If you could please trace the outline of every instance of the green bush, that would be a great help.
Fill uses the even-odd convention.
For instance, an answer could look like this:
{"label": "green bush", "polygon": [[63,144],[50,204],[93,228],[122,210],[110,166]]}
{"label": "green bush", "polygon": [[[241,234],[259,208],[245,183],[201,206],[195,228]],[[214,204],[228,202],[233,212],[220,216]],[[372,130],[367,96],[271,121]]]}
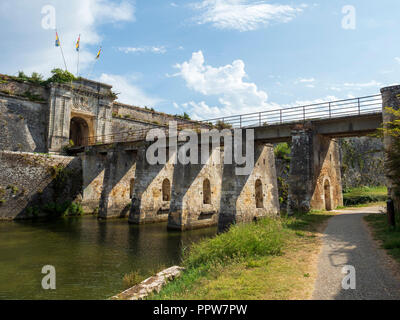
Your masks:
{"label": "green bush", "polygon": [[40,210],[48,215],[53,216],[78,216],[83,214],[83,210],[82,205],[74,202],[65,201],[67,202],[59,203],[50,203],[46,204],[40,208]]}
{"label": "green bush", "polygon": [[176,114],[175,117],[180,118],[186,120],[191,120],[190,116],[185,112],[182,114],[184,115],[180,115]]}
{"label": "green bush", "polygon": [[23,95],[21,95],[31,101],[36,102],[42,102],[46,101],[40,96],[41,95],[35,94],[29,91],[25,91]]}
{"label": "green bush", "polygon": [[343,200],[344,206],[351,206],[356,205],[369,203],[386,201],[387,199],[387,195],[368,195],[352,196],[348,196],[344,195]]}
{"label": "green bush", "polygon": [[39,207],[35,206],[33,207],[29,207],[26,209],[26,213],[29,215],[33,215],[31,216],[36,217],[39,215],[40,211]]}
{"label": "green bush", "polygon": [[75,76],[71,73],[66,70],[61,70],[63,69],[56,68],[51,71],[52,75],[46,82],[49,83],[55,82],[58,83],[64,83],[71,82],[77,80]]}
{"label": "green bush", "polygon": [[276,145],[274,149],[275,157],[279,158],[280,159],[289,160],[290,158],[291,149],[288,143],[284,142],[286,143],[280,143]]}
{"label": "green bush", "polygon": [[72,202],[67,209],[65,213],[65,215],[72,216],[79,216],[84,214],[83,209],[80,203]]}
{"label": "green bush", "polygon": [[36,72],[33,72],[30,78],[30,81],[37,84],[42,84],[43,82],[43,76],[40,74]]}

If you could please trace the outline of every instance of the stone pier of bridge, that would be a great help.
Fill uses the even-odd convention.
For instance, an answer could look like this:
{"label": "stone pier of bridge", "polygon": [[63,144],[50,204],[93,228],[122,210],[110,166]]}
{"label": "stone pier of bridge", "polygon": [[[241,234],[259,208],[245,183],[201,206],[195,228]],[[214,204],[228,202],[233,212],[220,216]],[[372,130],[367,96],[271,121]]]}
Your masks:
{"label": "stone pier of bridge", "polygon": [[340,155],[337,140],[316,133],[312,125],[307,124],[298,125],[292,130],[291,151],[291,159],[288,186],[289,184],[288,197],[288,215],[292,214],[296,212],[305,213],[311,210],[331,210],[343,205],[342,186],[340,164]]}

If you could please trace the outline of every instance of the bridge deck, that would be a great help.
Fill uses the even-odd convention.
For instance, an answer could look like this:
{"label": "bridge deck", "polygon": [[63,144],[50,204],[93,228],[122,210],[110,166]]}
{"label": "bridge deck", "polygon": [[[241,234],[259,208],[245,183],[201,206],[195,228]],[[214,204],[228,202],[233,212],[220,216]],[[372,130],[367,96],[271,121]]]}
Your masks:
{"label": "bridge deck", "polygon": [[[289,140],[291,135],[291,129],[297,124],[311,122],[320,134],[337,137],[365,135],[377,129],[382,124],[382,99],[381,94],[350,99],[327,102],[283,109],[272,110],[200,121],[196,123],[184,124],[178,126],[178,131],[187,129],[198,130],[205,127],[214,128],[255,128],[255,139],[276,142]],[[84,146],[102,144],[107,144],[119,142],[132,142],[145,140],[148,133],[152,128],[139,130],[122,132],[111,135],[89,137],[85,139]],[[168,127],[160,125],[159,129],[168,134]]]}

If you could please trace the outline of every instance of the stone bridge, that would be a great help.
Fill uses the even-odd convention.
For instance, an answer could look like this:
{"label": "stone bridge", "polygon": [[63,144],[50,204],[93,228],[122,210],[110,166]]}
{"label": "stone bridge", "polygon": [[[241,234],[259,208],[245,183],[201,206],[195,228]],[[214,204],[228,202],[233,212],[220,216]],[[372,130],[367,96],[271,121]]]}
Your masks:
{"label": "stone bridge", "polygon": [[[175,161],[176,153],[170,152],[167,146],[165,151],[169,156],[165,165],[150,165],[144,156],[151,143],[137,137],[130,140],[128,136],[114,135],[112,143],[87,146],[83,155],[84,187],[84,204],[89,207],[95,206],[100,195],[99,217],[104,218],[115,216],[128,216],[131,223],[149,223],[163,221],[168,221],[168,227],[181,230],[210,226],[218,224],[221,229],[234,222],[250,221],[266,215],[274,216],[279,214],[278,192],[273,143],[286,141],[291,142],[291,158],[289,182],[288,212],[307,212],[311,209],[322,209],[331,210],[343,204],[340,167],[340,157],[336,138],[368,135],[382,125],[382,108],[400,91],[399,87],[383,88],[381,95],[324,103],[316,105],[229,117],[204,121],[201,126],[214,125],[232,129],[254,129],[254,168],[250,174],[243,176],[235,175],[235,169],[241,165],[223,164],[224,152],[223,142],[211,151],[207,163],[183,165]],[[199,148],[209,148],[209,144],[199,143]],[[101,141],[108,141],[103,136]]]}

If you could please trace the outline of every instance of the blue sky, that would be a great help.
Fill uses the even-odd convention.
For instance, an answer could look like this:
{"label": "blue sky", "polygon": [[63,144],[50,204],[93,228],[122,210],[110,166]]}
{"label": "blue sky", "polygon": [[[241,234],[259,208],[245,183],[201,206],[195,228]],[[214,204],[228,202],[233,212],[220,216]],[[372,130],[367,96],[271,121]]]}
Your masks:
{"label": "blue sky", "polygon": [[[378,93],[381,87],[398,83],[397,75],[400,70],[400,2],[395,0],[312,1],[192,0],[187,1],[151,0],[76,0],[62,1],[2,0],[0,6],[0,33],[2,44],[0,55],[0,73],[16,74],[19,69],[29,73],[35,70],[47,76],[53,67],[63,67],[60,50],[54,47],[54,30],[43,28],[42,20],[47,15],[41,11],[45,5],[54,5],[57,26],[70,72],[76,73],[76,53],[73,46],[79,33],[81,34],[81,75],[112,84],[121,102],[150,107],[173,114],[187,112],[194,118],[212,118],[233,114],[287,107],[315,102],[354,97]],[[342,20],[350,12],[342,13],[343,7],[349,5],[355,8],[355,29],[343,29]],[[102,57],[93,64],[99,46],[103,47]]]}

